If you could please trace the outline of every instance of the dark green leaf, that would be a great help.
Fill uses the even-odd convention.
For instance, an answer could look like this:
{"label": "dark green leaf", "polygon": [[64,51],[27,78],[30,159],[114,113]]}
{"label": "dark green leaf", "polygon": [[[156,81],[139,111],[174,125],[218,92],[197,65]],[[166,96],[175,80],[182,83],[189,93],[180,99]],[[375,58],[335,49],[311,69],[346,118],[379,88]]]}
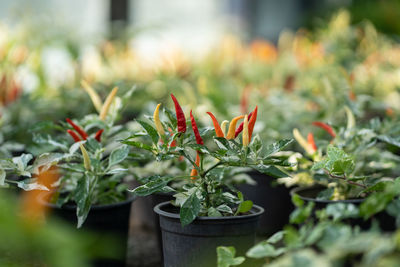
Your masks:
{"label": "dark green leaf", "polygon": [[159,140],[159,136],[155,128],[149,124],[143,121],[139,120],[136,121],[141,125],[151,138],[154,144],[157,144]]}
{"label": "dark green leaf", "polygon": [[109,168],[125,160],[129,153],[129,147],[126,145],[122,145],[113,150],[110,155],[109,158],[108,168]]}
{"label": "dark green leaf", "polygon": [[183,227],[189,224],[196,218],[199,213],[201,208],[201,204],[200,200],[197,196],[197,190],[193,190],[189,196],[182,205],[180,209],[180,218],[181,224]]}

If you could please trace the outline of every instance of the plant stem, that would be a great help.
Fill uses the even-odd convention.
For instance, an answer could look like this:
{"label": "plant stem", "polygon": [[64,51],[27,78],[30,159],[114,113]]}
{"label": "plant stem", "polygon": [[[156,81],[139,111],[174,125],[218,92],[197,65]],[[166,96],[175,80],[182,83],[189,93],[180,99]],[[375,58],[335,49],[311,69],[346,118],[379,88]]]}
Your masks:
{"label": "plant stem", "polygon": [[361,187],[365,189],[368,187],[364,185],[353,181],[350,181],[345,177],[334,175],[328,171],[329,170],[324,169],[324,172],[330,177],[334,179],[340,179],[345,181],[349,184]]}
{"label": "plant stem", "polygon": [[222,162],[219,162],[217,163],[212,166],[207,170],[204,172],[204,175],[205,177],[208,172],[222,164]]}

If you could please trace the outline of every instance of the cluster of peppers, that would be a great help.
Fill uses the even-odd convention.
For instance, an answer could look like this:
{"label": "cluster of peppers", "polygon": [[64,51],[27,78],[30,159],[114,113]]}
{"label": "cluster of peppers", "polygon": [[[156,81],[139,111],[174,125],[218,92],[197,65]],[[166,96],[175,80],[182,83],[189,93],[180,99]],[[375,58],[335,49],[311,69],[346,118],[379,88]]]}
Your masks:
{"label": "cluster of peppers", "polygon": [[[309,155],[313,155],[317,150],[318,149],[315,143],[314,137],[313,133],[308,133],[307,140],[303,137],[297,128],[293,129],[293,135],[296,140],[300,145]],[[336,134],[332,127],[327,124],[323,122],[317,121],[316,121],[311,124],[317,127],[321,128],[327,132],[332,138],[332,142],[336,135]]]}
{"label": "cluster of peppers", "polygon": [[[74,130],[67,129],[67,133],[74,139],[75,142],[79,142],[85,140],[87,140],[88,136],[87,132],[82,128],[73,122],[71,119],[67,118],[66,120],[68,124],[70,124]],[[87,171],[91,170],[91,164],[89,155],[83,144],[80,144],[80,147],[84,161],[84,166]],[[94,139],[101,143],[101,136],[104,131],[104,129],[100,129],[95,133],[94,138]]]}
{"label": "cluster of peppers", "polygon": [[[243,148],[245,148],[249,145],[257,117],[258,107],[256,106],[254,110],[250,114],[242,115],[233,118],[229,125],[228,131],[226,134],[226,125],[230,122],[225,120],[220,124],[214,115],[210,112],[206,112],[212,119],[215,131],[217,137],[224,138],[230,140],[236,138],[243,130],[242,137]],[[174,103],[177,121],[177,129],[179,133],[185,133],[187,129],[186,122],[186,118],[180,105],[175,96],[171,93],[171,97]],[[162,104],[158,104],[154,112],[153,117],[156,129],[161,139],[165,134],[165,132],[159,117],[159,109]],[[204,145],[204,142],[199,132],[197,124],[191,109],[190,116],[192,129],[194,133],[197,144]],[[201,154],[198,150],[196,154],[195,164],[198,167],[193,166],[190,176],[192,180],[195,180],[198,175],[198,169],[201,159]],[[245,120],[236,128],[237,122],[242,119]],[[175,145],[173,140],[170,146],[172,147]]]}
{"label": "cluster of peppers", "polygon": [[[118,91],[118,87],[113,88],[113,89],[109,94],[103,104],[99,96],[96,92],[86,81],[82,81],[82,85],[90,97],[96,109],[99,113],[99,118],[103,121],[105,120],[111,105]],[[67,118],[66,120],[71,126],[74,130],[67,129],[67,132],[73,139],[76,142],[87,140],[88,136],[87,132],[82,128],[73,122],[71,119]],[[84,161],[84,166],[87,171],[91,170],[91,164],[90,159],[88,153],[83,144],[80,144],[80,147]],[[94,139],[101,143],[101,137],[105,129],[100,129],[94,134]]]}

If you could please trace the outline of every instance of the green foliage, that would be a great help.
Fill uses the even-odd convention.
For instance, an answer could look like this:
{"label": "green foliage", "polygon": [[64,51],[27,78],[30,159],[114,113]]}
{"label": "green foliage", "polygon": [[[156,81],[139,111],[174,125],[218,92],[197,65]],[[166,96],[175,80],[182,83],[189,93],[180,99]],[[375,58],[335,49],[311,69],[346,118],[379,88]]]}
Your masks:
{"label": "green foliage", "polygon": [[236,251],[234,247],[225,247],[219,246],[221,247],[217,247],[217,251],[218,259],[217,266],[220,267],[226,267],[235,266],[239,265],[243,263],[245,259],[244,257],[235,257]]}

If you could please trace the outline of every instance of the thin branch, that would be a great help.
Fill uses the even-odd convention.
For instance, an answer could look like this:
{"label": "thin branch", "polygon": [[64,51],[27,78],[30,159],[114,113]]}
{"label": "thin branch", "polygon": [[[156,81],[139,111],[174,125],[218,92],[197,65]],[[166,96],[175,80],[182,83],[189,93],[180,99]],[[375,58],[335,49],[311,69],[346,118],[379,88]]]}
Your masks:
{"label": "thin branch", "polygon": [[215,164],[204,172],[204,176],[206,176],[207,173],[213,169],[221,165],[222,163],[223,162],[219,162]]}
{"label": "thin branch", "polygon": [[365,189],[368,187],[364,185],[356,182],[352,181],[349,180],[345,177],[334,175],[328,171],[329,170],[324,169],[324,172],[330,177],[334,179],[339,179],[343,180],[352,185],[358,186],[363,188]]}

